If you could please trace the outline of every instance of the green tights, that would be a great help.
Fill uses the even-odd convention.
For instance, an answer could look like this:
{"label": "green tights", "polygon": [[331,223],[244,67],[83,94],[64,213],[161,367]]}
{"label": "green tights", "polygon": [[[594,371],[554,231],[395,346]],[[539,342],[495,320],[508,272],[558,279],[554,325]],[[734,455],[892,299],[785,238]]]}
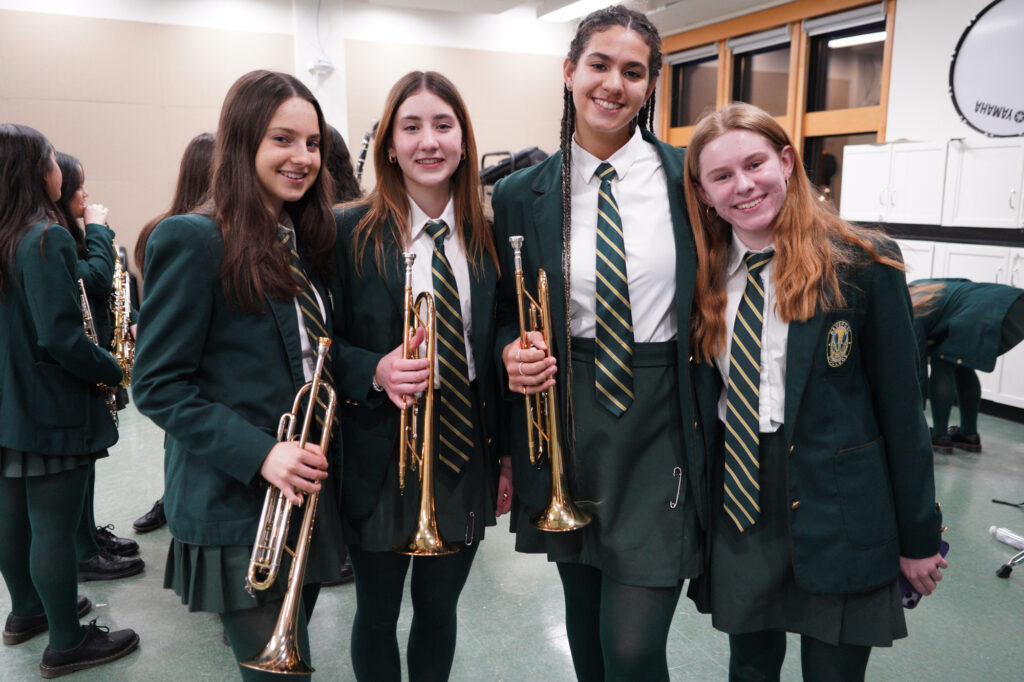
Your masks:
{"label": "green tights", "polygon": [[[786,633],[778,631],[763,631],[729,636],[730,648],[729,682],[778,682],[786,651]],[[854,645],[832,645],[807,636],[801,636],[801,666],[803,679],[824,682],[863,682],[871,647]]]}
{"label": "green tights", "polygon": [[929,396],[931,403],[933,422],[933,432],[937,435],[945,434],[948,430],[950,414],[955,401],[959,401],[961,425],[959,430],[965,434],[977,434],[977,421],[980,408],[981,394],[980,382],[975,371],[970,368],[956,365],[937,358],[931,358],[931,372],[929,380]]}
{"label": "green tights", "polygon": [[81,467],[73,470],[50,475],[21,478],[0,478],[0,569],[11,597],[13,614],[21,616],[30,616],[45,612],[49,626],[49,645],[56,649],[70,649],[82,642],[83,635],[77,613],[77,567],[73,537],[81,515],[89,467]]}
{"label": "green tights", "polygon": [[75,536],[75,546],[77,561],[86,561],[98,553],[99,547],[95,539],[96,525],[94,511],[95,482],[96,478],[95,469],[95,462],[88,467],[88,476],[81,517]]}
{"label": "green tights", "polygon": [[349,547],[355,578],[357,608],[352,630],[351,652],[356,678],[361,681],[386,682],[402,682],[401,664],[396,632],[406,574],[412,562],[411,592],[413,611],[407,653],[409,680],[413,682],[448,680],[456,645],[458,600],[467,578],[478,544],[453,543],[460,547],[457,553],[440,557],[411,557],[391,552],[367,552],[354,545]]}
{"label": "green tights", "polygon": [[[265,603],[256,608],[239,610],[220,614],[221,621],[237,661],[249,660],[262,651],[268,642],[274,629],[283,601],[283,599]],[[298,619],[298,648],[304,661],[311,666],[310,650],[308,634],[308,622],[320,585],[306,585],[303,590]],[[252,682],[290,679],[295,680],[310,680],[310,675],[284,675],[253,670],[239,665],[239,669],[242,679],[246,682]]]}
{"label": "green tights", "polygon": [[628,585],[616,582],[594,567],[560,561],[557,565],[563,588],[566,607],[566,628],[576,674],[579,682],[599,682],[603,680],[622,680],[668,681],[669,677],[666,656],[667,638],[683,582],[675,587],[645,587]]}

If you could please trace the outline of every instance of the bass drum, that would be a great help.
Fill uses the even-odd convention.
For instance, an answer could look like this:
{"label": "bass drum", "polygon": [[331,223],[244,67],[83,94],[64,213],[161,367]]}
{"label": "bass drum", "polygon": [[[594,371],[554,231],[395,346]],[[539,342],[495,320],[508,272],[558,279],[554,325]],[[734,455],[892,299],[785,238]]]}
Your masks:
{"label": "bass drum", "polygon": [[1008,137],[1024,135],[1024,79],[1020,71],[1024,56],[1024,0],[997,0],[984,8],[970,23],[957,44],[950,67],[949,82],[952,101],[963,121],[976,130],[993,137]]}

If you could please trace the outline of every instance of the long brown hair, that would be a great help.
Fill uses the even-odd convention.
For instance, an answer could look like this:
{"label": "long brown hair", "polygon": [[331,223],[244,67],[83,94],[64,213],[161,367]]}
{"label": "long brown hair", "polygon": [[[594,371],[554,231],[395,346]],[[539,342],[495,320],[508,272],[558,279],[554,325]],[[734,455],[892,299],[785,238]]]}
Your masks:
{"label": "long brown hair", "polygon": [[[311,103],[318,118],[321,160],[329,151],[329,135],[320,105],[309,89],[295,77],[284,73],[259,70],[242,75],[230,88],[224,102],[216,136],[212,180],[212,206],[204,209],[219,222],[224,244],[221,271],[225,295],[245,310],[257,310],[264,295],[285,299],[294,297],[299,290],[291,271],[290,255],[278,239],[278,216],[272,215],[263,202],[255,166],[255,157],[270,122],[279,106],[287,100],[296,97]],[[292,220],[299,244],[314,272],[325,278],[333,269],[333,249],[336,231],[329,201],[332,192],[331,179],[322,167],[308,191],[297,201],[284,203],[284,209]]]}
{"label": "long brown hair", "polygon": [[43,221],[54,222],[57,215],[56,206],[47,193],[45,177],[53,167],[53,147],[43,134],[28,126],[4,123],[0,127],[0,293],[4,292],[8,277],[13,274],[15,255],[18,247],[28,230],[35,224]]}
{"label": "long brown hair", "polygon": [[908,285],[912,303],[913,315],[915,318],[924,316],[936,308],[945,292],[946,286],[945,282],[913,282]]}
{"label": "long brown hair", "polygon": [[62,173],[61,194],[56,203],[61,224],[68,230],[75,239],[77,256],[81,259],[88,255],[88,250],[85,239],[85,234],[74,214],[71,201],[75,194],[84,184],[84,172],[81,162],[74,156],[59,151],[54,154]]}
{"label": "long brown hair", "polygon": [[846,266],[876,261],[903,270],[900,260],[879,253],[876,247],[881,237],[880,233],[853,225],[840,218],[830,204],[817,199],[799,156],[781,125],[767,113],[751,104],[735,102],[699,120],[687,149],[684,185],[690,221],[693,226],[699,264],[696,281],[696,303],[692,326],[695,349],[701,359],[709,361],[724,348],[726,332],[724,280],[732,227],[701,203],[697,190],[700,186],[700,155],[706,145],[730,130],[745,130],[762,135],[779,154],[787,146],[792,147],[795,160],[793,172],[788,182],[785,203],[770,227],[776,254],[772,265],[779,317],[785,322],[806,321],[818,311],[842,307],[846,303],[841,291],[840,270]]}
{"label": "long brown hair", "polygon": [[140,275],[144,277],[144,262],[146,245],[151,234],[158,223],[167,217],[190,213],[207,201],[211,183],[211,171],[215,138],[212,133],[201,133],[193,138],[186,147],[181,160],[175,191],[170,208],[165,212],[149,221],[143,228],[136,242],[134,256]]}
{"label": "long brown hair", "polygon": [[456,224],[452,228],[465,249],[468,260],[476,269],[487,256],[497,265],[497,255],[491,230],[484,216],[475,139],[467,108],[454,84],[440,73],[415,71],[404,75],[392,88],[387,97],[374,142],[375,186],[366,198],[355,203],[369,208],[353,232],[354,261],[357,273],[368,246],[372,245],[377,272],[384,272],[389,242],[401,249],[408,247],[409,233],[406,225],[410,208],[401,168],[388,160],[397,112],[403,102],[422,91],[433,93],[451,107],[461,127],[465,155],[450,179],[454,201]]}

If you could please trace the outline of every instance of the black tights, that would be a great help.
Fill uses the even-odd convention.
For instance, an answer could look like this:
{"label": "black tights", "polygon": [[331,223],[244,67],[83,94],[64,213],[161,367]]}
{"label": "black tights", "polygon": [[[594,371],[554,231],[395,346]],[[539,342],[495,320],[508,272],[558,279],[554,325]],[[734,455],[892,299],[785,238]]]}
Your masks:
{"label": "black tights", "polygon": [[557,566],[565,594],[567,634],[577,677],[581,682],[598,682],[602,680],[669,680],[666,654],[667,638],[683,582],[675,587],[645,587],[626,585],[613,580],[594,567],[578,564],[558,562]]}
{"label": "black tights", "polygon": [[377,682],[402,682],[401,663],[396,632],[405,580],[411,559],[412,567],[411,592],[413,612],[407,655],[410,682],[448,680],[456,645],[458,600],[469,573],[478,544],[453,543],[460,549],[457,553],[441,557],[411,557],[391,552],[365,552],[356,545],[349,546],[355,580],[357,607],[352,629],[351,650],[354,671],[358,680]]}
{"label": "black tights", "polygon": [[933,421],[933,432],[937,435],[947,433],[950,414],[955,400],[959,401],[961,423],[959,428],[963,434],[977,434],[977,421],[980,408],[981,394],[980,382],[975,371],[970,368],[956,365],[937,358],[931,358],[931,372],[929,382],[929,395],[931,402]]}
{"label": "black tights", "polygon": [[[778,682],[786,651],[786,633],[778,631],[763,631],[729,636],[730,646],[729,682]],[[864,680],[866,668],[872,647],[853,645],[832,645],[807,636],[801,636],[801,666],[803,679],[824,682],[860,682]]]}
{"label": "black tights", "polygon": [[73,537],[81,514],[88,473],[87,466],[51,475],[20,478],[0,478],[0,569],[10,593],[13,613],[20,616],[38,615],[45,612],[49,625],[49,645],[55,649],[68,649],[79,645],[83,636],[77,613],[77,567]]}

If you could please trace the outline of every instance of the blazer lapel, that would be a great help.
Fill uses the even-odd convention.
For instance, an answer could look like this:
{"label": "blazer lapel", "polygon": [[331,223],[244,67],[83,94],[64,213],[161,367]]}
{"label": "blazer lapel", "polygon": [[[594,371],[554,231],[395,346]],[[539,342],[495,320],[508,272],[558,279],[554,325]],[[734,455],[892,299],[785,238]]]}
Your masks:
{"label": "blazer lapel", "polygon": [[[567,335],[565,310],[566,294],[562,268],[562,210],[560,189],[561,183],[561,162],[550,163],[550,172],[538,175],[532,189],[538,194],[534,202],[533,242],[538,245],[539,254],[523,255],[527,262],[539,262],[539,267],[545,270],[548,282],[552,329],[549,333],[549,338],[554,337],[555,354],[563,364],[570,361],[566,356]],[[536,292],[536,272],[525,271],[524,275],[527,291]],[[526,245],[531,241],[527,235]]]}
{"label": "blazer lapel", "polygon": [[287,352],[294,385],[296,391],[305,384],[305,380],[302,363],[302,354],[297,314],[293,300],[280,300],[267,297],[267,301]]}
{"label": "blazer lapel", "polygon": [[786,444],[791,443],[803,393],[812,370],[815,353],[820,351],[819,340],[825,317],[824,313],[819,311],[807,322],[791,322],[789,327],[786,358],[785,399],[785,420],[784,425]]}

